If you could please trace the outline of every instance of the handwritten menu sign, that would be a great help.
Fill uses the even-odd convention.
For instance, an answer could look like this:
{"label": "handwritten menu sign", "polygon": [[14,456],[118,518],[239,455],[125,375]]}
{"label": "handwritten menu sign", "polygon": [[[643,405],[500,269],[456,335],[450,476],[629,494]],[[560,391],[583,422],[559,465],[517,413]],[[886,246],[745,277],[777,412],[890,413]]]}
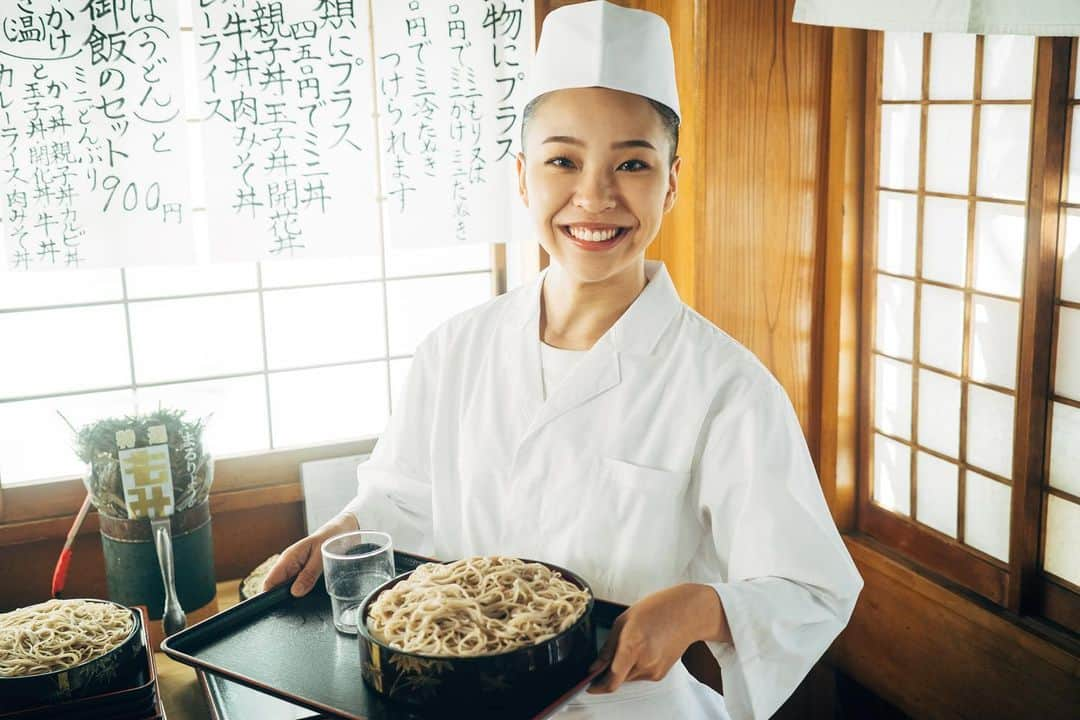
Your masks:
{"label": "handwritten menu sign", "polygon": [[[0,10],[0,190],[3,194],[5,267],[23,270],[193,263],[199,255],[191,219],[187,125],[202,137],[205,173],[194,180],[205,188],[209,257],[223,261],[377,253],[381,244],[409,247],[507,241],[516,194],[514,172],[523,97],[534,32],[531,0],[283,0],[190,0],[194,58],[183,67],[177,3],[160,0],[13,0]],[[184,76],[195,80],[197,100],[184,103]],[[197,107],[198,118],[184,118],[184,107]]]}
{"label": "handwritten menu sign", "polygon": [[432,246],[505,241],[509,233],[516,186],[513,163],[519,146],[521,105],[533,39],[533,8],[527,0],[372,0],[384,234],[389,245],[400,247]]}
{"label": "handwritten menu sign", "polygon": [[375,132],[367,3],[344,0],[315,0],[284,2],[251,2],[247,0],[200,0],[194,16],[207,178],[207,211],[212,257],[231,261],[261,257],[334,256],[377,252],[378,242]]}
{"label": "handwritten menu sign", "polygon": [[186,151],[178,27],[174,3],[151,0],[10,0],[0,8],[0,190],[3,194],[4,265],[11,270],[43,270],[190,262],[195,255],[188,215],[190,180],[183,161]]}

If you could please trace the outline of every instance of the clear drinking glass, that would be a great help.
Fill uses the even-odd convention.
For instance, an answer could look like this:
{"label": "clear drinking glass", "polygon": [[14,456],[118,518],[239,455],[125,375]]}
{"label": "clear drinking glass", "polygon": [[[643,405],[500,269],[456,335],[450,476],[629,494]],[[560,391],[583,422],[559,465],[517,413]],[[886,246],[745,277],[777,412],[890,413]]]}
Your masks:
{"label": "clear drinking glass", "polygon": [[334,624],[338,631],[348,634],[356,634],[357,615],[359,607],[371,591],[395,576],[395,569],[391,537],[387,533],[370,531],[355,531],[336,536],[323,543],[322,549],[324,578],[327,590],[331,598]]}

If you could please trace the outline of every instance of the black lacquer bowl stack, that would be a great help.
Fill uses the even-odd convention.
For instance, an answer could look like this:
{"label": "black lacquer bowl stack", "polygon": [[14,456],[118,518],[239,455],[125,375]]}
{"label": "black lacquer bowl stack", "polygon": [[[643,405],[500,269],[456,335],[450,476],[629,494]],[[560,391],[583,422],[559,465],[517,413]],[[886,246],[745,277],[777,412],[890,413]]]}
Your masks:
{"label": "black lacquer bowl stack", "polygon": [[144,615],[140,610],[124,608],[133,615],[133,629],[121,643],[106,653],[66,669],[24,676],[0,677],[0,720],[151,720],[162,717],[160,699]]}
{"label": "black lacquer bowl stack", "polygon": [[375,638],[367,628],[366,621],[371,604],[384,592],[411,576],[411,572],[390,580],[371,593],[360,608],[358,627],[362,676],[367,685],[377,693],[398,702],[421,709],[433,707],[436,703],[440,709],[489,710],[504,706],[511,697],[518,704],[531,693],[549,693],[552,686],[569,687],[584,675],[587,668],[596,656],[596,629],[592,616],[594,601],[591,589],[578,575],[557,566],[541,563],[590,594],[587,609],[571,627],[555,636],[537,644],[497,654],[467,657],[427,656],[395,649]]}

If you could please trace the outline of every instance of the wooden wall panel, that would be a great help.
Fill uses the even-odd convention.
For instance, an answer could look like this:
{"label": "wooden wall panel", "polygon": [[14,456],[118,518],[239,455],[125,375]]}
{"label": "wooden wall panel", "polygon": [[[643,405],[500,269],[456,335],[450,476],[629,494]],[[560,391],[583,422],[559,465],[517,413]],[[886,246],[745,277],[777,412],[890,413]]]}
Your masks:
{"label": "wooden wall panel", "polygon": [[839,666],[872,691],[914,718],[978,718],[986,720],[1022,718],[1075,718],[1080,702],[1080,659],[1017,626],[1001,613],[981,607],[950,589],[938,585],[902,563],[891,560],[859,541],[847,542],[866,584],[850,624],[833,648],[833,658]]}
{"label": "wooden wall panel", "polygon": [[794,0],[765,2],[722,0],[709,3],[706,69],[705,137],[698,180],[704,187],[704,225],[697,234],[698,250],[695,308],[750,349],[774,372],[789,394],[813,449],[817,446],[817,420],[812,410],[815,338],[819,332],[822,236],[827,169],[826,161],[830,40],[828,29],[790,23]]}

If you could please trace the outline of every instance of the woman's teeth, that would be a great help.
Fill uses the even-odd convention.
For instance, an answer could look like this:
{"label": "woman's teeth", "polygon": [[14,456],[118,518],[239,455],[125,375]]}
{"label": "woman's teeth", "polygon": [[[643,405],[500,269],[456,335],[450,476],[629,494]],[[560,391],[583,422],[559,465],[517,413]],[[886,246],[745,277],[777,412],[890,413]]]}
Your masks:
{"label": "woman's teeth", "polygon": [[569,233],[575,238],[583,241],[594,242],[601,242],[609,240],[616,236],[622,230],[619,228],[601,231],[592,231],[580,228],[568,227],[568,228]]}

